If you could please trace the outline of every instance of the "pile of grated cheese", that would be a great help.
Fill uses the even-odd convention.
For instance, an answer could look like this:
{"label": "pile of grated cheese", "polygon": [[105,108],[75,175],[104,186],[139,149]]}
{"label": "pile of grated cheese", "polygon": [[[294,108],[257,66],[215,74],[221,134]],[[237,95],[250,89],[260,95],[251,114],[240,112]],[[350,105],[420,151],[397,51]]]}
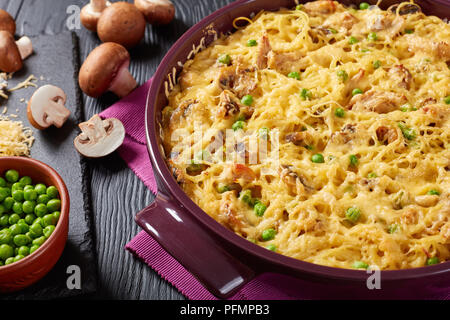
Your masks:
{"label": "pile of grated cheese", "polygon": [[31,129],[23,126],[23,123],[20,121],[13,121],[8,118],[4,116],[0,116],[0,157],[7,156],[29,156],[31,147],[34,141],[33,133]]}

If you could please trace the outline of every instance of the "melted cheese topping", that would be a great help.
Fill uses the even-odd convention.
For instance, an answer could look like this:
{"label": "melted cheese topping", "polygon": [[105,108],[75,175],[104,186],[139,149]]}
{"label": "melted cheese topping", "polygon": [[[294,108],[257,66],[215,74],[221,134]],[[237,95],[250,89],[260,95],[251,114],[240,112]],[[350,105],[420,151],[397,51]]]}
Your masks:
{"label": "melted cheese topping", "polygon": [[[331,1],[316,1],[304,5],[301,10],[262,11],[252,19],[252,23],[230,35],[221,37],[186,63],[176,85],[170,93],[168,106],[163,110],[162,135],[168,163],[185,192],[210,216],[246,239],[285,255],[317,264],[345,268],[374,265],[382,269],[397,269],[421,267],[436,259],[441,262],[450,259],[450,196],[449,107],[445,98],[450,95],[450,26],[438,18],[422,14],[415,5],[404,3],[390,11],[383,11],[376,6],[366,10],[355,10]],[[267,139],[269,149],[278,149],[278,160],[250,163],[258,139]],[[213,147],[233,125],[242,141],[220,148]],[[246,162],[242,164],[224,160],[223,151]],[[257,40],[257,45],[248,45],[248,40]],[[197,135],[200,127],[204,135]]]}

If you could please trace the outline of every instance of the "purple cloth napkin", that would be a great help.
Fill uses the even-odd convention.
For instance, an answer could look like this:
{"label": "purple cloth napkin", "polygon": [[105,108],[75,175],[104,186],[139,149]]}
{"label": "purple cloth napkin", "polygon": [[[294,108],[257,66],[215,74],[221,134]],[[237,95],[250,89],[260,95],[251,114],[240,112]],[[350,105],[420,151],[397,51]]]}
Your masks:
{"label": "purple cloth napkin", "polygon": [[[345,286],[335,286],[324,283],[311,282],[279,274],[267,273],[258,276],[238,291],[231,299],[250,300],[326,299],[365,298],[386,299],[390,298],[407,299],[450,299],[450,287],[442,285],[424,287],[419,290],[412,290],[405,285],[387,294],[382,290],[370,290],[365,289],[361,292],[356,292]],[[157,187],[146,146],[145,127],[145,106],[148,91],[151,83],[151,79],[135,90],[129,95],[110,107],[99,115],[103,118],[117,118],[123,122],[126,130],[125,141],[118,151],[120,155],[134,172],[153,193],[157,194]],[[196,300],[205,300],[216,299],[201,283],[168,253],[149,235],[144,231],[142,231],[130,241],[125,248],[131,252],[153,269],[162,277],[173,285],[188,298]]]}

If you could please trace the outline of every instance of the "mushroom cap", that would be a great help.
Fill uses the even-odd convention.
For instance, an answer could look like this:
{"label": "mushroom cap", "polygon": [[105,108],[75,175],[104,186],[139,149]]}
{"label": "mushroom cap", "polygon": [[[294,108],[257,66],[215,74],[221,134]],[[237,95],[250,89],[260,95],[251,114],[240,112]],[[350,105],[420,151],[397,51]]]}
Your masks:
{"label": "mushroom cap", "polygon": [[110,154],[119,148],[123,143],[125,136],[125,129],[121,121],[115,118],[110,118],[103,120],[97,115],[94,115],[90,120],[79,124],[80,128],[83,132],[74,139],[74,145],[78,152],[84,156],[91,158],[96,158],[103,157]]}
{"label": "mushroom cap", "polygon": [[13,18],[9,13],[4,10],[0,9],[0,30],[6,31],[14,35],[16,30],[16,26],[15,22]]}
{"label": "mushroom cap", "polygon": [[82,90],[88,95],[95,98],[106,92],[121,67],[128,67],[130,59],[130,56],[127,50],[119,44],[111,42],[107,42],[100,45],[92,51],[84,62],[79,73],[79,84]]}
{"label": "mushroom cap", "polygon": [[27,107],[27,116],[31,125],[37,129],[43,130],[52,125],[54,125],[59,128],[65,123],[70,115],[70,111],[64,107],[67,97],[65,93],[61,88],[51,85],[44,85],[37,89],[30,98]]}
{"label": "mushroom cap", "polygon": [[[95,11],[91,4],[92,3],[89,3],[83,7],[80,13],[80,20],[83,26],[87,29],[91,31],[96,32],[97,30],[97,24],[100,17],[103,11]],[[106,1],[106,6],[110,6],[110,1]]]}
{"label": "mushroom cap", "polygon": [[135,0],[134,3],[137,8],[143,13],[148,23],[155,25],[164,25],[170,23],[173,19],[175,15],[175,7],[171,1],[167,0]]}
{"label": "mushroom cap", "polygon": [[23,65],[19,50],[15,41],[14,36],[10,33],[6,31],[0,31],[0,70],[7,73],[11,72],[15,72],[21,69]]}
{"label": "mushroom cap", "polygon": [[99,37],[102,42],[113,42],[118,43],[127,48],[131,48],[137,45],[144,36],[145,32],[146,22],[142,13],[132,4],[125,2],[117,2],[112,4],[104,10],[97,24],[97,32]]}

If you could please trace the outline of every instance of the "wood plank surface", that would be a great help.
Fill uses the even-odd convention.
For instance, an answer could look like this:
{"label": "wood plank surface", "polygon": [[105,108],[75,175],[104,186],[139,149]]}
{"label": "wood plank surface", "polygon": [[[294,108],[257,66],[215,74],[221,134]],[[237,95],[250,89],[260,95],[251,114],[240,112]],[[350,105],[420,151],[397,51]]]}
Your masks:
{"label": "wood plank surface", "polygon": [[[140,230],[134,222],[134,215],[153,200],[154,196],[116,154],[105,159],[88,161],[91,183],[96,245],[98,260],[98,291],[95,298],[122,299],[185,299],[181,294],[152,270],[123,249],[125,244],[133,238]],[[172,0],[176,7],[176,18],[170,25],[156,28],[148,25],[144,41],[137,47],[131,51],[132,60],[130,70],[139,83],[143,83],[153,74],[162,58],[173,43],[191,26],[207,15],[233,1],[231,0]],[[66,21],[68,17],[66,10],[71,4],[81,7],[89,1],[75,0],[0,0],[0,8],[5,9],[16,18],[18,35],[56,34],[67,31]],[[100,42],[95,34],[82,28],[75,31],[79,37],[80,49],[80,57],[82,61]],[[98,99],[84,98],[84,113],[87,118],[102,111],[116,100],[111,94]]]}

